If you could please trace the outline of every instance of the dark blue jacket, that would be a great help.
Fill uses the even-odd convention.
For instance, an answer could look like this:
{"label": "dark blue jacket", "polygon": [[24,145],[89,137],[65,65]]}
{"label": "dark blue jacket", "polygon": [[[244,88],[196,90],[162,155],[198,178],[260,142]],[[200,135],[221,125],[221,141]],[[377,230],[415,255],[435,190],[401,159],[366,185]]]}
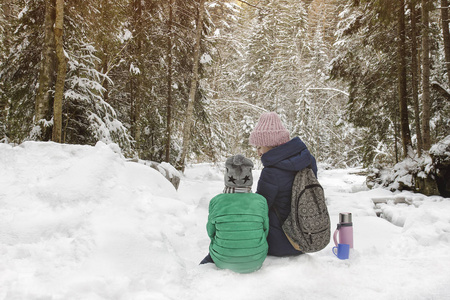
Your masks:
{"label": "dark blue jacket", "polygon": [[[303,253],[294,249],[286,237],[281,227],[290,212],[292,186],[295,175],[300,170],[307,167],[311,167],[317,178],[317,167],[315,158],[310,153],[306,146],[298,136],[288,142],[270,150],[261,156],[261,160],[264,167],[261,173],[257,188],[257,193],[265,197],[267,201],[269,209],[269,234],[267,238],[269,246],[268,255],[281,256],[297,255]],[[279,220],[274,210],[274,206],[277,210],[281,220]]]}

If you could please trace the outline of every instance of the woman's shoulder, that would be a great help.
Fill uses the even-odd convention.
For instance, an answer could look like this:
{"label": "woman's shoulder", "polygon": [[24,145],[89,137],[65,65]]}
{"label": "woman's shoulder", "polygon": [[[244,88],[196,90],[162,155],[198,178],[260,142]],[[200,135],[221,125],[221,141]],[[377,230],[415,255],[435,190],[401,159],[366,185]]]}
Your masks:
{"label": "woman's shoulder", "polygon": [[303,141],[299,137],[295,137],[286,143],[278,146],[270,150],[261,156],[261,160],[264,166],[274,166],[282,161],[291,159],[293,157],[298,155],[308,149],[307,148]]}
{"label": "woman's shoulder", "polygon": [[266,166],[268,167],[264,167],[261,172],[260,179],[262,178],[263,180],[270,181],[276,181],[277,176],[279,176],[280,172],[282,171],[275,166]]}

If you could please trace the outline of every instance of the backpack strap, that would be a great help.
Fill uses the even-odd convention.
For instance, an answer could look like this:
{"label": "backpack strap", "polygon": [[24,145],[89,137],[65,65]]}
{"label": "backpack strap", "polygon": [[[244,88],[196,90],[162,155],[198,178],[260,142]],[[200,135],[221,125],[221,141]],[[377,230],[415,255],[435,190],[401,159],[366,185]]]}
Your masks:
{"label": "backpack strap", "polygon": [[[281,219],[280,215],[275,205],[275,203],[271,208],[276,214],[279,221],[281,225],[283,225]],[[295,181],[295,178],[300,171],[304,169],[302,169],[300,170],[295,172],[294,179]],[[305,169],[307,169],[308,168],[312,170],[312,166],[311,164],[304,168]],[[291,189],[291,194],[292,192],[292,187]]]}

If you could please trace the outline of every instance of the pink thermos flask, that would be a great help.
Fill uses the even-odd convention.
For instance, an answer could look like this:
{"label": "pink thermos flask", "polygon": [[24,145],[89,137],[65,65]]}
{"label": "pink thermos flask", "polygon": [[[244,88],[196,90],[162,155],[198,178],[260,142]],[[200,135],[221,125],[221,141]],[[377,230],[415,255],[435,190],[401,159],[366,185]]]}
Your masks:
{"label": "pink thermos flask", "polygon": [[[347,212],[343,213],[339,213],[339,222],[333,236],[334,242],[336,246],[339,244],[349,244],[351,249],[352,247],[353,249],[353,236],[352,217],[351,213]],[[337,241],[337,236],[339,232],[339,241]]]}

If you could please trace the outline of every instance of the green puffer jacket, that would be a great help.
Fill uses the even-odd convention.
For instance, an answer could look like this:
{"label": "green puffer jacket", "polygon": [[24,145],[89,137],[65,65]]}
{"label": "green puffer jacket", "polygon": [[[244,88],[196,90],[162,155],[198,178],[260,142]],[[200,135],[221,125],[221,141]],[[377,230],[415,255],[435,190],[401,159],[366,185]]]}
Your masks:
{"label": "green puffer jacket", "polygon": [[207,226],[207,231],[211,241],[209,249],[211,256],[217,267],[224,269],[229,269],[239,273],[248,273],[259,269],[262,265],[267,255],[268,249],[267,237],[269,228],[268,209],[267,203],[264,197],[258,194],[250,193],[233,193],[229,194],[219,194],[212,199],[209,206],[209,214]]}

